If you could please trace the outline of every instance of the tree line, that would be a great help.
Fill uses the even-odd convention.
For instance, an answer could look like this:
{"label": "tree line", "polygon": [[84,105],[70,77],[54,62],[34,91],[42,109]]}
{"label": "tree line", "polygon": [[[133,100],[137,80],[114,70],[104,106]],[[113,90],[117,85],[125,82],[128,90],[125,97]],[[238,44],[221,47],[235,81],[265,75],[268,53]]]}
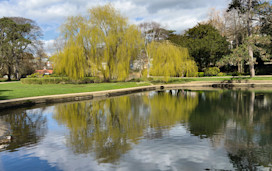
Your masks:
{"label": "tree line", "polygon": [[128,78],[132,62],[136,60],[142,61],[141,71],[147,75],[158,75],[167,77],[171,76],[192,75],[198,71],[195,63],[190,57],[187,49],[177,46],[163,38],[164,33],[156,34],[154,30],[141,27],[146,30],[141,32],[139,26],[128,24],[128,19],[120,14],[120,12],[110,5],[96,7],[89,10],[87,16],[81,16],[69,17],[61,27],[61,35],[59,39],[61,45],[58,49],[57,53],[52,57],[55,65],[55,72],[66,75],[75,79],[79,79],[88,76],[99,76],[103,77],[104,81],[115,80],[125,80]]}
{"label": "tree line", "polygon": [[201,71],[210,66],[216,66],[220,67],[227,66],[237,66],[239,74],[245,72],[245,65],[249,65],[249,72],[251,77],[255,77],[255,70],[254,65],[264,63],[264,61],[270,61],[272,45],[271,41],[272,31],[272,17],[271,19],[272,6],[271,2],[260,0],[232,0],[226,10],[220,11],[213,9],[210,11],[208,20],[200,23],[192,29],[187,30],[184,34],[171,36],[169,39],[178,45],[189,48],[190,54],[196,61],[200,71]]}
{"label": "tree line", "polygon": [[[272,6],[271,2],[260,0],[232,0],[226,10],[219,11],[215,10],[210,11],[208,20],[199,23],[194,27],[187,30],[182,34],[178,34],[173,30],[168,30],[159,23],[155,22],[144,22],[138,25],[129,24],[128,18],[122,16],[120,12],[110,5],[98,6],[88,10],[87,16],[76,16],[68,17],[61,27],[61,33],[59,37],[56,41],[56,53],[50,58],[54,65],[54,73],[67,76],[73,79],[80,79],[87,76],[103,77],[104,81],[117,80],[122,81],[128,79],[132,69],[133,68],[139,71],[142,77],[159,76],[164,76],[166,80],[170,77],[195,76],[211,67],[220,67],[223,71],[230,72],[237,70],[233,66],[237,67],[238,73],[250,73],[250,76],[255,76],[255,64],[262,65],[271,58],[272,50],[271,35],[272,37],[272,20],[271,16]],[[0,21],[0,75],[8,75],[9,81],[13,75],[17,80],[34,72],[34,70],[41,67],[43,59],[46,55],[43,50],[41,40],[42,33],[40,27],[32,20],[19,17],[2,17]]]}
{"label": "tree line", "polygon": [[62,34],[60,38],[62,45],[53,57],[55,65],[56,72],[65,74],[76,79],[86,76],[102,76],[106,81],[111,80],[126,80],[129,75],[132,63],[137,64],[142,76],[163,76],[167,79],[171,76],[197,76],[198,71],[203,71],[210,67],[219,67],[230,68],[234,70],[232,66],[238,66],[238,73],[245,73],[245,65],[249,65],[249,72],[251,77],[255,76],[255,71],[254,66],[259,59],[263,62],[271,58],[271,3],[266,1],[254,0],[233,0],[225,11],[211,10],[208,21],[201,22],[193,28],[187,30],[182,34],[176,34],[175,31],[166,29],[156,22],[144,22],[137,26],[128,24],[128,19],[110,5],[100,6],[90,9],[88,15],[84,17],[82,16],[70,17],[62,26]]}

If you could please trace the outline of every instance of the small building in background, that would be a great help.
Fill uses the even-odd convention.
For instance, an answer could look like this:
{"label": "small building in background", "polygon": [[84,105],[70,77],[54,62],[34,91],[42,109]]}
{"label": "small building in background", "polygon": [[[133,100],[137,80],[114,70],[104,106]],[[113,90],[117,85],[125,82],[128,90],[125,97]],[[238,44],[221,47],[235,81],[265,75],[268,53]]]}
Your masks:
{"label": "small building in background", "polygon": [[35,73],[38,73],[44,75],[49,75],[53,74],[53,67],[51,62],[49,61],[48,60],[45,64],[43,69],[41,70],[36,70]]}
{"label": "small building in background", "polygon": [[43,70],[36,70],[35,73],[38,73],[44,75],[49,75],[53,74],[53,70],[47,69],[46,68],[45,66]]}

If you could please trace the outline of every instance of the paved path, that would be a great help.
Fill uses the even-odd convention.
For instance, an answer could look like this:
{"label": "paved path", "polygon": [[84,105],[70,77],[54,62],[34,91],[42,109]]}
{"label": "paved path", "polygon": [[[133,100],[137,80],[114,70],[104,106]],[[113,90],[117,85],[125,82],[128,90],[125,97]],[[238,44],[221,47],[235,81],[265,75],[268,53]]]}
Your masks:
{"label": "paved path", "polygon": [[0,82],[0,84],[7,84],[14,83],[18,83],[20,81],[12,81],[10,82]]}

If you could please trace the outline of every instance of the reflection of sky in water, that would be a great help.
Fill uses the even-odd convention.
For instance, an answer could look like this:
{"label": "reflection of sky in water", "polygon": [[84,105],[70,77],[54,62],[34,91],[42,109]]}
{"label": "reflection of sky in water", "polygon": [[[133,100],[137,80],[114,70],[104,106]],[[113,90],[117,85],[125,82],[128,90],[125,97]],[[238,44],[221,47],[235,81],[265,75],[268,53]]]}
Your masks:
{"label": "reflection of sky in water", "polygon": [[[213,135],[207,138],[200,138],[202,135],[194,136],[193,133],[199,134],[199,127],[192,127],[192,122],[198,123],[199,120],[190,118],[185,122],[165,122],[171,125],[165,125],[159,129],[149,127],[145,127],[143,135],[137,139],[139,139],[138,143],[129,142],[131,148],[119,157],[115,164],[107,163],[101,163],[93,150],[85,154],[79,153],[74,153],[73,149],[67,146],[71,131],[65,124],[59,124],[53,117],[56,107],[50,106],[43,109],[38,109],[26,110],[31,115],[41,112],[46,117],[47,131],[44,137],[40,138],[38,142],[18,148],[15,152],[10,152],[6,151],[0,152],[0,170],[37,170],[37,169],[48,170],[105,170],[194,170],[215,169],[234,170],[233,164],[229,157],[228,152],[232,152],[234,144],[238,134],[238,139],[242,146],[245,139],[242,138],[247,138],[247,134],[245,131],[244,123],[249,121],[243,121],[241,125],[237,124],[241,118],[236,116],[223,122],[221,127],[218,127],[220,131],[215,131]],[[221,113],[214,113],[214,115],[207,115],[208,112],[213,113],[213,108],[205,112],[201,111],[208,101],[220,101],[217,94],[213,92],[211,94],[205,93],[199,94],[199,99],[198,110],[203,113],[198,114],[194,113],[189,117],[196,117],[201,116],[200,119],[204,119],[202,115],[210,117]],[[264,124],[261,123],[262,119],[253,126],[249,125],[252,130],[252,143],[258,144],[261,138],[261,132],[264,128]],[[151,110],[138,101],[137,105],[130,107],[132,109],[139,105],[139,116],[147,120]],[[186,95],[195,98],[198,94],[194,92],[184,92],[185,95],[177,98],[185,98]],[[142,93],[142,96],[155,97],[157,93],[153,92],[151,93]],[[139,95],[134,95],[135,99],[138,100]],[[193,132],[188,131],[193,128],[197,131]],[[232,97],[239,98],[236,94]],[[172,91],[174,95],[178,91]],[[262,170],[267,168],[260,167]],[[161,120],[152,120],[152,122]],[[229,115],[223,114],[224,117]],[[192,99],[188,99],[187,103]],[[212,124],[216,122],[208,122]]]}
{"label": "reflection of sky in water", "polygon": [[[47,135],[43,139],[43,140],[33,147],[22,148],[15,152],[11,153],[4,152],[2,155],[2,160],[5,164],[5,166],[2,165],[3,170],[9,170],[9,164],[14,168],[18,162],[18,168],[25,170],[41,168],[44,170],[66,170],[70,171],[77,170],[158,170],[181,170],[179,169],[202,170],[206,168],[223,169],[232,169],[232,165],[227,161],[229,160],[225,151],[222,147],[217,148],[213,148],[210,144],[208,139],[200,139],[197,137],[192,137],[183,125],[178,125],[172,128],[169,132],[166,130],[162,138],[147,140],[145,139],[141,140],[139,144],[133,145],[132,149],[122,156],[119,162],[119,165],[105,164],[98,164],[93,154],[80,154],[76,155],[66,147],[66,140],[64,134],[65,130],[52,125],[57,123],[52,118],[52,113],[45,112],[48,120],[48,124],[52,126],[48,131]],[[24,164],[27,168],[22,167]]]}

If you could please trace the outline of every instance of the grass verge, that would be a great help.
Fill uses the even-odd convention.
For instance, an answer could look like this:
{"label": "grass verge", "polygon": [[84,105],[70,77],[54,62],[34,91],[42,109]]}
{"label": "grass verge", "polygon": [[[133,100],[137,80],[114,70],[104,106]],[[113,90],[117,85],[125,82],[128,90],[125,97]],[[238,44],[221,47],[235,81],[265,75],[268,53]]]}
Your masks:
{"label": "grass verge", "polygon": [[42,96],[47,95],[66,94],[73,93],[90,92],[108,90],[124,88],[128,88],[141,86],[145,86],[150,85],[150,83],[144,82],[132,82],[110,83],[104,83],[82,84],[46,84],[42,85],[34,84],[21,84],[19,81],[18,83],[6,84],[0,84],[0,100],[5,100],[19,98],[27,97]]}
{"label": "grass verge", "polygon": [[[243,81],[250,80],[272,80],[272,77],[267,76],[265,77],[261,77],[259,76],[251,78],[247,76],[235,77],[229,76],[226,76],[222,77],[191,77],[173,78],[173,77],[168,80],[167,84],[171,84],[182,83],[198,81],[217,81],[221,82],[230,81],[235,81],[239,80]],[[154,84],[166,83],[165,82],[163,77],[162,77],[152,77],[149,81]]]}
{"label": "grass verge", "polygon": [[[21,84],[21,82],[17,82],[10,84],[9,83],[5,84],[0,84],[0,100],[14,99],[17,98],[29,97],[49,95],[64,94],[73,93],[90,92],[108,90],[124,88],[128,88],[141,86],[145,86],[153,84],[161,84],[165,83],[164,78],[160,77],[155,77],[151,78],[150,77],[148,82],[141,82],[143,80],[138,80],[139,82],[127,82],[107,83],[103,83],[81,84]],[[222,82],[232,80],[272,80],[272,77],[268,76],[264,77],[256,77],[252,78],[248,77],[206,77],[184,78],[169,78],[167,84],[180,84],[188,82],[201,81],[205,82],[206,81],[217,81]]]}

